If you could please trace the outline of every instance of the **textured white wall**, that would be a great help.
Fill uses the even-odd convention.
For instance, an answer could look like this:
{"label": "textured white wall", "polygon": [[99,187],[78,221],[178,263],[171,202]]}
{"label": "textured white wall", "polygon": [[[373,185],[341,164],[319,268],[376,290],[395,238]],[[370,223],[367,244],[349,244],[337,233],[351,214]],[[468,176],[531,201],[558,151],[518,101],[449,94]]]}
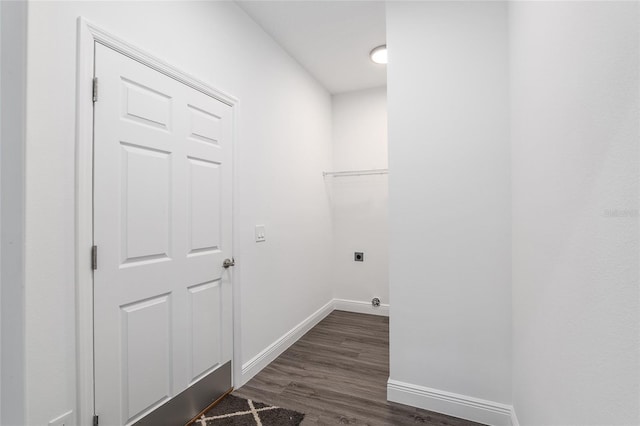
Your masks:
{"label": "textured white wall", "polygon": [[504,2],[388,2],[387,7],[387,39],[390,55],[388,71],[390,266],[390,379],[501,403],[511,403],[511,239],[510,154],[508,130],[507,8]]}
{"label": "textured white wall", "polygon": [[[383,303],[388,303],[388,175],[372,175],[368,176],[327,177],[326,180],[333,210],[333,277],[336,298],[358,301],[370,302],[373,297],[379,297]],[[333,170],[340,171],[388,168],[386,87],[350,92],[332,96]],[[364,262],[354,262],[354,251],[364,252]]]}
{"label": "textured white wall", "polygon": [[560,425],[639,425],[640,330],[638,264],[638,215],[639,69],[639,2],[514,2],[510,4],[513,200],[513,215],[514,405],[521,426]]}
{"label": "textured white wall", "polygon": [[[332,296],[331,275],[331,212],[321,173],[331,167],[331,99],[329,94],[232,2],[158,2],[30,2],[28,10],[28,119],[27,145],[26,286],[27,424],[41,425],[75,407],[74,182],[76,19],[81,15],[103,28],[240,99],[240,125],[238,129],[236,198],[235,215],[239,230],[235,250],[242,297],[242,359],[244,363],[330,300]],[[267,225],[267,243],[254,243],[254,224]]]}
{"label": "textured white wall", "polygon": [[0,241],[2,256],[0,264],[0,324],[0,343],[2,347],[0,365],[0,425],[19,425],[24,423],[24,383],[25,379],[24,316],[25,305],[24,300],[24,193],[25,178],[24,171],[26,65],[26,31],[27,5],[23,2],[0,2],[0,90],[2,94],[0,98],[0,168],[1,172],[0,179],[1,208],[0,213]]}

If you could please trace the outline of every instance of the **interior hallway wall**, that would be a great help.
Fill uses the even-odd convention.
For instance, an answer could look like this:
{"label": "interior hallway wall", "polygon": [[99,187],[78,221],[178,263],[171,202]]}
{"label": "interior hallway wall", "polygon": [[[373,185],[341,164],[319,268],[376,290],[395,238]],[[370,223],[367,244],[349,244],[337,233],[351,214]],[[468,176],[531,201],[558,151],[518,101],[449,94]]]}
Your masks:
{"label": "interior hallway wall", "polygon": [[[233,2],[81,2],[33,2],[28,4],[28,26],[26,214],[26,396],[28,425],[42,425],[76,407],[75,330],[74,233],[76,19],[80,16],[239,99],[236,154],[235,211],[236,222],[235,272],[242,299],[242,363],[247,361],[332,299],[331,272],[331,213],[321,173],[331,168],[331,98],[327,91],[318,84]],[[254,225],[266,224],[267,242],[254,242]]]}
{"label": "interior hallway wall", "polygon": [[640,425],[640,342],[638,186],[639,171],[640,99],[640,8],[638,2],[561,2],[510,2],[510,59],[511,73],[513,201],[513,305],[514,407],[521,425]]}
{"label": "interior hallway wall", "polygon": [[[388,292],[388,175],[372,175],[366,176],[325,177],[333,210],[333,272],[336,298],[367,303],[361,306],[367,310],[372,297],[379,297],[384,305],[389,303]],[[386,87],[369,89],[332,95],[333,171],[343,171],[374,169],[384,169],[388,168]],[[354,262],[355,251],[364,252],[364,262]]]}
{"label": "interior hallway wall", "polygon": [[0,425],[20,425],[25,423],[25,340],[24,336],[25,316],[24,272],[25,229],[25,167],[24,158],[26,110],[26,85],[27,3],[15,1],[0,1],[0,189],[0,284],[0,345],[2,349],[0,359]]}
{"label": "interior hallway wall", "polygon": [[[508,410],[503,406],[511,403],[511,220],[508,72],[507,2],[457,2],[388,2],[387,8],[389,151],[390,283],[390,379],[396,382],[392,397],[459,416],[477,415],[476,420],[509,423]],[[463,400],[470,397],[486,401],[486,410],[448,398],[446,392],[453,393]]]}

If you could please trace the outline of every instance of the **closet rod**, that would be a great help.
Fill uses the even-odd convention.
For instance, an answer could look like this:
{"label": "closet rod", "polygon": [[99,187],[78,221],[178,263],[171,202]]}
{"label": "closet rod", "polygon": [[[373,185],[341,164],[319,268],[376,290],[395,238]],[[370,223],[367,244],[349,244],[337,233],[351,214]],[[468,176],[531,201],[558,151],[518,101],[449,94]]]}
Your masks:
{"label": "closet rod", "polygon": [[323,177],[330,176],[338,177],[351,176],[371,175],[384,174],[388,174],[388,169],[370,169],[368,170],[357,170],[349,171],[327,172],[323,172]]}

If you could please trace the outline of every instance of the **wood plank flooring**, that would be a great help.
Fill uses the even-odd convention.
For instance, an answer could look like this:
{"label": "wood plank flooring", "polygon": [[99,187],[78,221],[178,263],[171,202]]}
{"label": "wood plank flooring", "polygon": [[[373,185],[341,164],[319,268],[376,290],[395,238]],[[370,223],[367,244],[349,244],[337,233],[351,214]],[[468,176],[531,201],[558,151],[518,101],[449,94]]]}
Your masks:
{"label": "wood plank flooring", "polygon": [[388,317],[334,311],[240,389],[235,391],[234,395],[306,413],[303,425],[329,425],[340,424],[363,425],[426,425],[477,426],[477,423],[386,401],[386,384],[389,374],[389,356]]}

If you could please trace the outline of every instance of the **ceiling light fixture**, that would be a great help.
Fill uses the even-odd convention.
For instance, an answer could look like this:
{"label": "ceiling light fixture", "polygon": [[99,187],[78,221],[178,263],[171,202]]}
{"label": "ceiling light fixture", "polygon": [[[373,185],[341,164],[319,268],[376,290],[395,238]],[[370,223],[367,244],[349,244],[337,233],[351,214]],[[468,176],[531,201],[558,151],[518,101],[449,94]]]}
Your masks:
{"label": "ceiling light fixture", "polygon": [[375,47],[370,53],[370,57],[373,62],[379,64],[387,64],[388,61],[387,56],[387,49],[386,45],[380,45],[382,46]]}

